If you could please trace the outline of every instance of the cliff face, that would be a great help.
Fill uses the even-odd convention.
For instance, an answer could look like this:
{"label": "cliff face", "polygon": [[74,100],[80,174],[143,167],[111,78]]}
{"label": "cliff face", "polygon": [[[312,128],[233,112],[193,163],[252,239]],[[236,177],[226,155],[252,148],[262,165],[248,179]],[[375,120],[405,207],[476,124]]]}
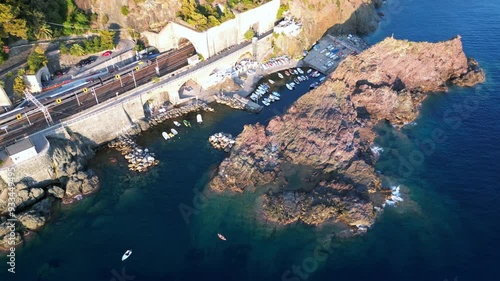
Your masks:
{"label": "cliff face", "polygon": [[[381,185],[381,181],[374,169],[375,157],[369,149],[375,136],[372,127],[381,120],[387,120],[398,125],[412,121],[418,113],[417,108],[428,91],[445,91],[447,82],[473,84],[484,81],[484,74],[478,68],[471,67],[472,60],[468,61],[463,52],[460,37],[448,41],[437,43],[417,43],[389,38],[358,55],[346,58],[323,85],[301,97],[283,116],[272,119],[268,126],[246,126],[238,138],[230,156],[221,163],[218,173],[210,184],[210,188],[217,191],[230,190],[240,192],[247,189],[265,188],[266,184],[281,188],[277,192],[269,192],[263,197],[262,212],[267,219],[285,224],[298,220],[310,224],[317,224],[327,221],[340,222],[363,229],[371,225],[390,192]],[[299,174],[304,182],[298,188],[289,184],[290,175]]]}
{"label": "cliff face", "polygon": [[379,17],[375,9],[382,4],[382,0],[339,0],[331,1],[309,0],[303,1],[282,1],[282,4],[288,4],[291,15],[301,20],[303,24],[303,31],[296,37],[290,37],[280,36],[274,39],[274,43],[279,53],[286,53],[290,55],[298,55],[302,53],[302,50],[307,49],[313,44],[327,31],[334,34],[365,34],[374,31],[378,24]]}
{"label": "cliff face", "polygon": [[[23,242],[23,237],[44,225],[50,219],[54,203],[61,199],[66,203],[70,203],[77,198],[94,192],[99,186],[99,181],[93,170],[87,170],[86,166],[87,162],[94,154],[92,143],[78,135],[72,133],[69,140],[56,138],[50,139],[50,146],[49,155],[52,163],[46,163],[47,166],[52,164],[54,179],[45,181],[46,184],[34,181],[26,174],[11,188],[4,182],[0,180],[0,250],[11,247],[13,238],[16,245]],[[12,216],[8,207],[14,208],[14,214],[17,220],[13,225],[6,220]],[[11,230],[15,237],[10,236]]]}

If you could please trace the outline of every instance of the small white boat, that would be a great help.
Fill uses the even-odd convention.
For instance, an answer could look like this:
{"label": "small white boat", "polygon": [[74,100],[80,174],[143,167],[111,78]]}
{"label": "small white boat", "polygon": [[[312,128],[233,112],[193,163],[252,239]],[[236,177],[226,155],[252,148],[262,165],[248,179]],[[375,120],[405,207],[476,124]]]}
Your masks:
{"label": "small white boat", "polygon": [[228,240],[221,234],[219,232],[217,235],[219,239],[223,240],[224,241]]}
{"label": "small white boat", "polygon": [[275,101],[275,97],[272,95],[271,95],[267,98],[269,102],[274,102]]}
{"label": "small white boat", "polygon": [[263,101],[262,102],[263,104],[267,106],[271,105],[270,104],[269,102]]}
{"label": "small white boat", "polygon": [[178,121],[173,121],[174,125],[178,127],[182,126],[181,125]]}
{"label": "small white boat", "polygon": [[286,86],[289,90],[293,90],[293,88],[290,84],[286,84]]}
{"label": "small white boat", "polygon": [[169,137],[168,133],[164,132],[162,132],[162,135],[165,140],[166,140],[170,139],[170,135]]}
{"label": "small white boat", "polygon": [[298,67],[298,68],[295,69],[297,70],[299,74],[304,74],[303,70],[302,69]]}
{"label": "small white boat", "polygon": [[280,73],[278,71],[278,76],[281,80],[282,79],[285,77]]}
{"label": "small white boat", "polygon": [[203,122],[201,114],[197,114],[196,119],[197,117],[197,122],[200,123],[202,123]]}
{"label": "small white boat", "polygon": [[122,261],[126,260],[132,253],[132,250],[127,250],[122,257]]}
{"label": "small white boat", "polygon": [[278,92],[274,91],[271,93],[273,96],[280,97],[280,94]]}
{"label": "small white boat", "polygon": [[280,99],[280,97],[278,96],[271,95],[275,101],[281,100]]}
{"label": "small white boat", "polygon": [[273,81],[274,80],[268,79],[268,82],[272,84],[276,83]]}
{"label": "small white boat", "polygon": [[308,69],[306,73],[309,74],[313,71],[312,70],[311,68],[309,69]]}
{"label": "small white boat", "polygon": [[171,132],[175,135],[177,135],[179,133],[174,129],[172,127]]}

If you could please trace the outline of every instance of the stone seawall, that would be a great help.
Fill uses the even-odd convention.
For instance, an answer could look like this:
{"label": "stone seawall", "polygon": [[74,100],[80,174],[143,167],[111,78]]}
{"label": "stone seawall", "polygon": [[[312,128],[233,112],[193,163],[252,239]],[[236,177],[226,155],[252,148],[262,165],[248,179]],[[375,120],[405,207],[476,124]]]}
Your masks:
{"label": "stone seawall", "polygon": [[96,112],[89,116],[76,117],[70,121],[64,123],[64,127],[72,132],[78,133],[86,139],[98,146],[114,139],[118,136],[131,129],[138,122],[149,116],[148,99],[154,104],[163,104],[168,98],[167,92],[157,91],[156,92],[144,93],[136,97],[131,98],[122,102],[107,106],[101,110]]}

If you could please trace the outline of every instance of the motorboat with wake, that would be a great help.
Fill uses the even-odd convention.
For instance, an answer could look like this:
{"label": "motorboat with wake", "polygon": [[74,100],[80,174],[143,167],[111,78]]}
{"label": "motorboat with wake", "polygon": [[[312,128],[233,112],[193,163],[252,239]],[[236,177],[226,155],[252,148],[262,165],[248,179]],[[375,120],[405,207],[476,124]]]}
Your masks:
{"label": "motorboat with wake", "polygon": [[196,119],[197,117],[197,123],[201,124],[203,122],[201,114],[197,114]]}
{"label": "motorboat with wake", "polygon": [[122,261],[127,260],[125,259],[129,258],[132,253],[132,250],[127,250],[123,255],[122,257]]}

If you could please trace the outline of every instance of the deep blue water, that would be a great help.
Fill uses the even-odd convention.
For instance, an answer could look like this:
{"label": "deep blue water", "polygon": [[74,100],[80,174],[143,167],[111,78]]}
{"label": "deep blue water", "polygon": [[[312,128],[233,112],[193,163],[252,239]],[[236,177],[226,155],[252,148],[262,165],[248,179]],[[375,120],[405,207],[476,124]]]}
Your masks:
{"label": "deep blue water", "polygon": [[[405,201],[396,207],[387,207],[381,219],[365,236],[343,241],[335,239],[320,252],[314,250],[331,238],[329,227],[314,228],[298,225],[280,229],[258,222],[252,210],[255,203],[253,194],[234,197],[208,195],[208,202],[185,220],[179,209],[179,205],[194,207],[193,199],[199,191],[204,189],[212,171],[224,157],[224,153],[213,150],[205,141],[210,134],[220,131],[238,134],[245,124],[264,122],[274,115],[282,113],[298,96],[298,92],[292,94],[285,89],[281,102],[257,115],[216,106],[217,112],[204,114],[204,124],[180,130],[180,139],[166,143],[159,134],[171,126],[167,122],[142,135],[138,142],[158,154],[162,164],[145,174],[138,175],[128,172],[123,164],[115,165],[109,163],[110,157],[121,158],[114,150],[100,150],[92,165],[99,173],[103,186],[99,192],[72,206],[64,207],[54,216],[54,220],[29,243],[17,251],[16,275],[9,275],[2,268],[0,280],[76,280],[134,280],[138,281],[185,280],[361,280],[389,281],[500,280],[500,240],[500,193],[498,185],[500,178],[500,149],[496,146],[500,139],[500,96],[495,92],[500,85],[500,54],[496,51],[500,40],[500,3],[491,0],[463,1],[389,1],[383,9],[385,16],[378,31],[365,39],[373,44],[392,34],[397,38],[419,41],[440,41],[461,34],[466,54],[477,59],[487,73],[487,82],[476,88],[452,88],[447,94],[435,94],[425,101],[415,125],[411,125],[398,132],[381,126],[378,142],[384,149],[377,167],[393,184],[401,185]],[[133,255],[124,264],[119,260],[124,251],[133,248]],[[123,271],[134,278],[120,279],[112,274]],[[444,141],[432,141],[434,132],[441,132]],[[225,234],[229,241],[223,242],[216,238],[217,231]]]}

